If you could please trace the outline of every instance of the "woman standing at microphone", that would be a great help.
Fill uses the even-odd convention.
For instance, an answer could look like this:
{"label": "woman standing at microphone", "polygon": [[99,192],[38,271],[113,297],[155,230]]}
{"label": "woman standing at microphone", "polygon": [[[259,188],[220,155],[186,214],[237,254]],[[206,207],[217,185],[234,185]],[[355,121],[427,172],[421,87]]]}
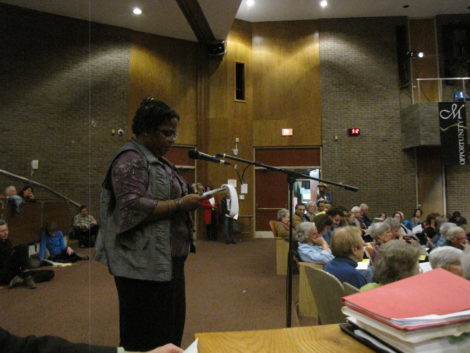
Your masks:
{"label": "woman standing at microphone", "polygon": [[124,145],[112,159],[102,186],[100,219],[102,225],[96,247],[96,259],[106,264],[114,277],[119,299],[120,323],[120,345],[130,351],[143,351],[169,343],[180,346],[185,322],[185,294],[184,263],[192,246],[193,223],[190,211],[198,208],[204,197],[189,191],[188,185],[175,168],[164,156],[177,138],[179,115],[165,103],[153,98],[146,98],[141,103],[133,120],[132,129],[136,137]]}

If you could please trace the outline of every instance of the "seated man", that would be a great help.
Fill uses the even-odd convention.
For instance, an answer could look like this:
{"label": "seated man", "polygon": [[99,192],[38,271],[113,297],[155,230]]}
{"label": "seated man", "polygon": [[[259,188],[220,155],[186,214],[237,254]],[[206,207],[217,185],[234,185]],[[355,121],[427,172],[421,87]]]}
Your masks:
{"label": "seated man", "polygon": [[433,269],[438,268],[442,268],[446,270],[459,276],[463,276],[463,270],[461,264],[461,258],[463,251],[454,247],[448,246],[442,246],[431,251],[429,256],[429,260],[430,264]]}
{"label": "seated man", "polygon": [[78,239],[79,243],[79,247],[94,247],[95,242],[97,234],[99,227],[94,217],[90,215],[87,206],[83,205],[79,207],[79,213],[74,216],[73,225],[74,232],[74,236]]}
{"label": "seated man", "polygon": [[313,222],[304,222],[299,225],[298,230],[297,237],[299,242],[298,251],[299,256],[302,261],[309,262],[317,264],[326,264],[334,258],[328,245],[324,238],[319,234],[315,225]]}
{"label": "seated man", "polygon": [[415,244],[410,244],[400,240],[393,239],[381,246],[379,251],[378,251],[375,263],[375,271],[374,278],[375,282],[367,284],[359,289],[363,291],[375,288],[415,275],[419,273],[419,258],[421,254],[421,249],[419,245]]}
{"label": "seated man", "polygon": [[446,239],[446,241],[445,245],[451,246],[459,249],[464,250],[469,246],[468,239],[464,229],[458,226],[451,226],[445,231],[444,235]]}
{"label": "seated man", "polygon": [[361,287],[367,283],[366,276],[356,269],[358,262],[362,261],[364,253],[364,244],[360,229],[354,226],[347,226],[336,229],[334,232],[331,239],[331,249],[335,258],[325,266],[325,271],[337,277],[340,282],[345,282],[349,283],[357,288]]}
{"label": "seated man", "polygon": [[4,220],[0,220],[0,285],[6,285],[10,288],[21,285],[24,285],[29,288],[32,289],[36,288],[35,283],[51,280],[54,276],[54,272],[49,270],[37,271],[24,271],[29,268],[28,245],[19,245],[14,247],[8,237],[9,233],[7,224]]}
{"label": "seated man", "polygon": [[293,226],[296,230],[300,223],[309,221],[306,215],[305,214],[306,209],[306,205],[302,203],[298,203],[295,207],[295,212],[292,218],[292,220]]}
{"label": "seated man", "polygon": [[17,194],[16,186],[10,185],[5,190],[6,197],[7,201],[12,207],[14,211],[18,214],[21,212],[21,209],[24,203],[24,201],[22,197]]}

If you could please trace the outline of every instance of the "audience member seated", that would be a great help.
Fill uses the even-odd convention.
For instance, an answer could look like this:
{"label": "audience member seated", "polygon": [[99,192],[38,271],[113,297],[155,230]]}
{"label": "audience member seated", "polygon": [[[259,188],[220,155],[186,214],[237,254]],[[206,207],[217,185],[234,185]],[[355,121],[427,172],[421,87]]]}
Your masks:
{"label": "audience member seated", "polygon": [[368,282],[365,275],[356,269],[358,262],[362,261],[364,253],[364,244],[360,229],[353,226],[347,226],[336,229],[333,234],[331,241],[331,249],[335,258],[325,265],[325,271],[333,275],[338,278],[340,282],[345,282],[349,283],[357,288],[360,288]]}
{"label": "audience member seated", "polygon": [[410,222],[411,229],[421,224],[423,224],[423,219],[422,221],[423,214],[422,210],[418,208],[414,210],[414,215]]}
{"label": "audience member seated", "polygon": [[467,224],[467,222],[466,218],[463,217],[459,211],[454,211],[456,212],[453,212],[452,216],[449,220],[449,222],[455,223],[457,226],[461,226],[462,225]]}
{"label": "audience member seated", "polygon": [[393,218],[399,222],[400,222],[400,232],[403,234],[410,234],[411,232],[411,228],[410,221],[406,220],[404,216],[404,213],[400,211],[395,211],[392,218]]}
{"label": "audience member seated", "polygon": [[321,214],[325,214],[326,212],[325,208],[326,202],[322,199],[316,201],[317,209],[316,215]]}
{"label": "audience member seated", "polygon": [[367,204],[363,203],[361,203],[359,207],[360,207],[362,218],[362,220],[366,227],[367,228],[371,225],[372,221],[369,216],[368,214],[369,210],[369,206]]}
{"label": "audience member seated", "polygon": [[305,204],[301,203],[298,203],[295,207],[295,212],[292,218],[293,227],[296,229],[300,224],[300,223],[309,221],[305,214],[306,208]]}
{"label": "audience member seated", "polygon": [[11,185],[5,189],[6,198],[8,203],[11,204],[13,211],[18,214],[20,213],[24,202],[23,198],[21,196],[17,195],[17,191],[15,186]]}
{"label": "audience member seated", "polygon": [[36,288],[36,283],[42,282],[50,280],[54,277],[54,272],[49,270],[31,271],[26,271],[29,267],[29,262],[28,245],[19,245],[14,247],[8,238],[9,234],[7,223],[3,220],[0,220],[0,285],[8,285],[8,288],[12,288],[18,286],[23,285],[31,289]]}
{"label": "audience member seated", "polygon": [[467,247],[463,252],[460,260],[463,271],[464,277],[469,280],[470,280],[470,247]]}
{"label": "audience member seated", "polygon": [[[289,235],[290,219],[289,215],[289,211],[286,209],[280,209],[277,214],[277,218],[278,222],[275,223],[275,231],[277,236],[280,237],[288,239]],[[293,233],[295,236],[295,232],[293,229]]]}
{"label": "audience member seated", "polygon": [[313,222],[315,225],[319,234],[323,237],[324,237],[324,235],[328,233],[331,228],[333,224],[333,222],[330,217],[326,214],[321,214],[314,217]]}
{"label": "audience member seated", "polygon": [[469,245],[467,236],[463,228],[453,225],[455,226],[451,226],[445,231],[445,235],[446,241],[445,245],[451,246],[462,250],[465,250],[468,246]]}
{"label": "audience member seated", "polygon": [[371,243],[372,249],[369,253],[371,258],[371,262],[374,263],[377,254],[381,246],[386,243],[393,239],[393,235],[389,224],[385,222],[378,222],[372,224],[368,231],[373,241],[372,245]]}
{"label": "audience member seated", "polygon": [[369,283],[359,288],[363,291],[375,288],[415,275],[419,273],[419,258],[421,254],[421,248],[417,245],[411,244],[395,239],[388,242],[381,247],[377,254],[375,264],[375,271],[374,278],[375,282]]}
{"label": "audience member seated", "polygon": [[313,222],[303,222],[298,227],[297,240],[299,241],[298,252],[301,261],[309,262],[317,264],[326,264],[334,258],[327,243],[317,230],[317,228]]}
{"label": "audience member seated", "polygon": [[51,222],[46,225],[45,231],[41,235],[41,243],[40,247],[39,256],[40,260],[45,260],[46,256],[46,248],[50,253],[49,259],[54,262],[67,263],[73,263],[80,260],[88,260],[88,257],[84,256],[80,256],[70,247],[66,246],[64,238],[62,231],[58,230],[57,224],[55,222]]}
{"label": "audience member seated", "polygon": [[454,247],[448,246],[442,246],[431,251],[429,258],[430,265],[434,269],[438,268],[442,268],[446,270],[459,276],[463,276],[463,270],[461,264],[461,259],[463,251]]}
{"label": "audience member seated", "polygon": [[428,214],[424,222],[423,223],[423,233],[427,238],[432,240],[433,244],[437,244],[436,243],[440,236],[438,233],[439,233],[439,227],[437,223],[437,219],[440,215],[436,213],[431,213],[429,214]]}
{"label": "audience member seated", "polygon": [[94,247],[95,242],[97,234],[99,227],[94,217],[90,215],[87,206],[81,205],[78,214],[74,216],[73,225],[73,229],[74,237],[78,239],[79,243],[79,247],[83,247],[87,248],[90,247]]}
{"label": "audience member seated", "polygon": [[35,202],[36,200],[35,196],[33,192],[33,188],[31,185],[27,185],[23,187],[19,194],[20,197],[26,202]]}
{"label": "audience member seated", "polygon": [[362,219],[362,215],[361,210],[359,206],[354,206],[350,211],[350,212],[354,217],[353,221],[354,225],[355,226],[362,230],[364,230],[367,228],[365,224]]}
{"label": "audience member seated", "polygon": [[310,201],[307,205],[306,212],[305,216],[309,219],[307,220],[311,222],[315,221],[313,219],[315,216],[317,212],[316,204],[314,201]]}
{"label": "audience member seated", "polygon": [[329,245],[330,243],[332,233],[333,235],[334,230],[346,224],[344,217],[344,211],[343,209],[339,207],[329,209],[326,213],[330,218],[332,220],[333,224],[329,231],[323,236]]}
{"label": "audience member seated", "polygon": [[390,227],[390,228],[392,235],[392,239],[405,240],[406,242],[413,243],[419,243],[419,239],[413,234],[411,232],[407,233],[404,233],[404,229],[406,229],[400,222],[398,219],[389,217],[384,220],[384,223],[387,223]]}

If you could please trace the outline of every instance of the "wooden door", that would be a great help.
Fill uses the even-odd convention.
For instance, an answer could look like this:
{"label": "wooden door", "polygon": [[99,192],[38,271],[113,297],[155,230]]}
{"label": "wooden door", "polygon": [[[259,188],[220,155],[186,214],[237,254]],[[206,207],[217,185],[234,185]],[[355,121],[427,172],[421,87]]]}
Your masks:
{"label": "wooden door", "polygon": [[[288,204],[288,189],[287,178],[284,173],[262,169],[257,169],[255,173],[255,202],[256,232],[270,231],[269,220],[276,219],[277,213],[280,208],[287,208]],[[320,148],[310,147],[312,148],[271,148],[255,149],[255,160],[267,165],[292,169],[301,170],[311,168],[319,168],[320,164]]]}

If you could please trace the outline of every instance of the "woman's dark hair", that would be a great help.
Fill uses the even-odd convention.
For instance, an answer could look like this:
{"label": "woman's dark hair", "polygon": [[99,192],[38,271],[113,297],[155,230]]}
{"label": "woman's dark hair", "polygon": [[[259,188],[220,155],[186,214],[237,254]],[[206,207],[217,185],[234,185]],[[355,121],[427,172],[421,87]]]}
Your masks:
{"label": "woman's dark hair", "polygon": [[31,189],[31,191],[34,191],[33,187],[30,185],[25,185],[21,190],[19,193],[19,196],[24,197],[24,192],[29,189]]}
{"label": "woman's dark hair", "polygon": [[414,210],[414,215],[413,213],[414,217],[416,217],[416,213],[419,211],[420,212],[420,216],[423,216],[423,211],[419,208],[418,208]]}
{"label": "woman's dark hair", "polygon": [[88,207],[85,205],[81,205],[79,208],[79,212],[83,210],[83,209],[87,209]]}
{"label": "woman's dark hair", "polygon": [[48,236],[53,236],[51,235],[59,230],[58,227],[57,223],[53,221],[51,221],[47,223],[45,227],[45,231]]}
{"label": "woman's dark hair", "polygon": [[176,117],[179,121],[179,114],[165,103],[152,97],[148,97],[143,99],[134,117],[132,125],[132,130],[136,136],[146,132],[154,132],[159,126]]}

